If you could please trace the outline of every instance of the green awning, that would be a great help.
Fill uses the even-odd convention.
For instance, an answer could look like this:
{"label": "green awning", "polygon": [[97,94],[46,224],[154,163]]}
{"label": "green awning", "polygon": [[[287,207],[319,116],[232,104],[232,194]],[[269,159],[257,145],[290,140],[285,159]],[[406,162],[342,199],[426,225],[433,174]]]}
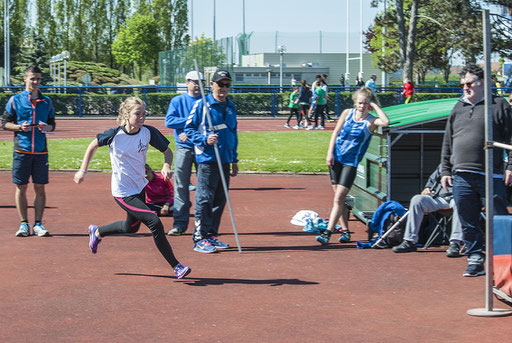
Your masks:
{"label": "green awning", "polygon": [[390,120],[390,125],[387,127],[394,128],[419,123],[432,121],[437,119],[441,119],[448,116],[459,98],[450,98],[448,99],[438,99],[391,106],[383,108],[384,111]]}

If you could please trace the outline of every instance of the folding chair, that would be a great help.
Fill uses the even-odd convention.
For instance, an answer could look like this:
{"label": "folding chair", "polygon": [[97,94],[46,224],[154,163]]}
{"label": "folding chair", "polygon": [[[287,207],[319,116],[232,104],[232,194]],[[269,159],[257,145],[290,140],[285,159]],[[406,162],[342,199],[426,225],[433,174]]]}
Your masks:
{"label": "folding chair", "polygon": [[[423,250],[427,250],[430,247],[440,234],[442,234],[443,242],[445,239],[449,242],[450,237],[448,233],[450,226],[452,218],[453,212],[451,208],[443,209],[428,214],[430,219],[431,218],[434,220],[436,224],[432,232],[424,245]],[[437,217],[433,214],[438,213],[441,217]]]}

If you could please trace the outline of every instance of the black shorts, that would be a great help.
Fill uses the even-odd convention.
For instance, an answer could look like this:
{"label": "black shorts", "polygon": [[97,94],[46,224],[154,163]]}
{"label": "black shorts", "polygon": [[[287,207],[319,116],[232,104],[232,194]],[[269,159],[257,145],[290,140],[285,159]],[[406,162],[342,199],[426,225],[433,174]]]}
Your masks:
{"label": "black shorts", "polygon": [[331,184],[335,185],[338,184],[343,186],[347,188],[351,187],[355,179],[357,168],[352,166],[344,165],[337,161],[334,161],[333,167],[329,167],[329,172],[331,180]]}
{"label": "black shorts", "polygon": [[12,180],[13,184],[22,185],[28,184],[30,176],[32,176],[32,182],[36,184],[49,184],[49,171],[48,154],[29,154],[14,152],[13,155]]}

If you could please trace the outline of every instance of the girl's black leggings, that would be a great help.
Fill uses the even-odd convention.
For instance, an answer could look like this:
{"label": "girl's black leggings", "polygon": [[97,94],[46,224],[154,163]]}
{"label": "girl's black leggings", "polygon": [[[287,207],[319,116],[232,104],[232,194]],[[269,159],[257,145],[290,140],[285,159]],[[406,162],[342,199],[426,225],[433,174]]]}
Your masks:
{"label": "girl's black leggings", "polygon": [[162,222],[155,212],[150,209],[144,202],[144,191],[142,193],[122,198],[118,197],[113,197],[117,204],[127,212],[127,216],[125,221],[118,221],[99,227],[99,232],[101,237],[113,234],[136,233],[139,229],[142,222],[151,230],[155,244],[162,255],[173,268],[180,262],[174,256],[172,248],[167,240]]}

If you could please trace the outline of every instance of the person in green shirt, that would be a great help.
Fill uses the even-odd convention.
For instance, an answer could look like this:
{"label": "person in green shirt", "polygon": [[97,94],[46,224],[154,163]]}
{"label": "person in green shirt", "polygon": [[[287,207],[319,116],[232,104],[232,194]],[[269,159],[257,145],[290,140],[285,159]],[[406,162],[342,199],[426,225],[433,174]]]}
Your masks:
{"label": "person in green shirt", "polygon": [[292,117],[295,115],[297,120],[297,125],[293,127],[295,129],[299,129],[300,126],[299,111],[298,112],[299,106],[298,104],[299,100],[299,90],[297,86],[294,86],[293,89],[292,93],[290,94],[289,103],[290,114],[285,125],[283,125],[287,128],[292,128],[289,124]]}
{"label": "person in green shirt", "polygon": [[[326,93],[323,87],[323,81],[321,80],[317,85],[319,86],[315,89],[316,97],[312,105],[314,109],[314,120],[315,122],[314,129],[324,130],[324,117],[323,115],[327,101],[326,100]],[[318,126],[318,120],[320,117],[320,126]]]}

